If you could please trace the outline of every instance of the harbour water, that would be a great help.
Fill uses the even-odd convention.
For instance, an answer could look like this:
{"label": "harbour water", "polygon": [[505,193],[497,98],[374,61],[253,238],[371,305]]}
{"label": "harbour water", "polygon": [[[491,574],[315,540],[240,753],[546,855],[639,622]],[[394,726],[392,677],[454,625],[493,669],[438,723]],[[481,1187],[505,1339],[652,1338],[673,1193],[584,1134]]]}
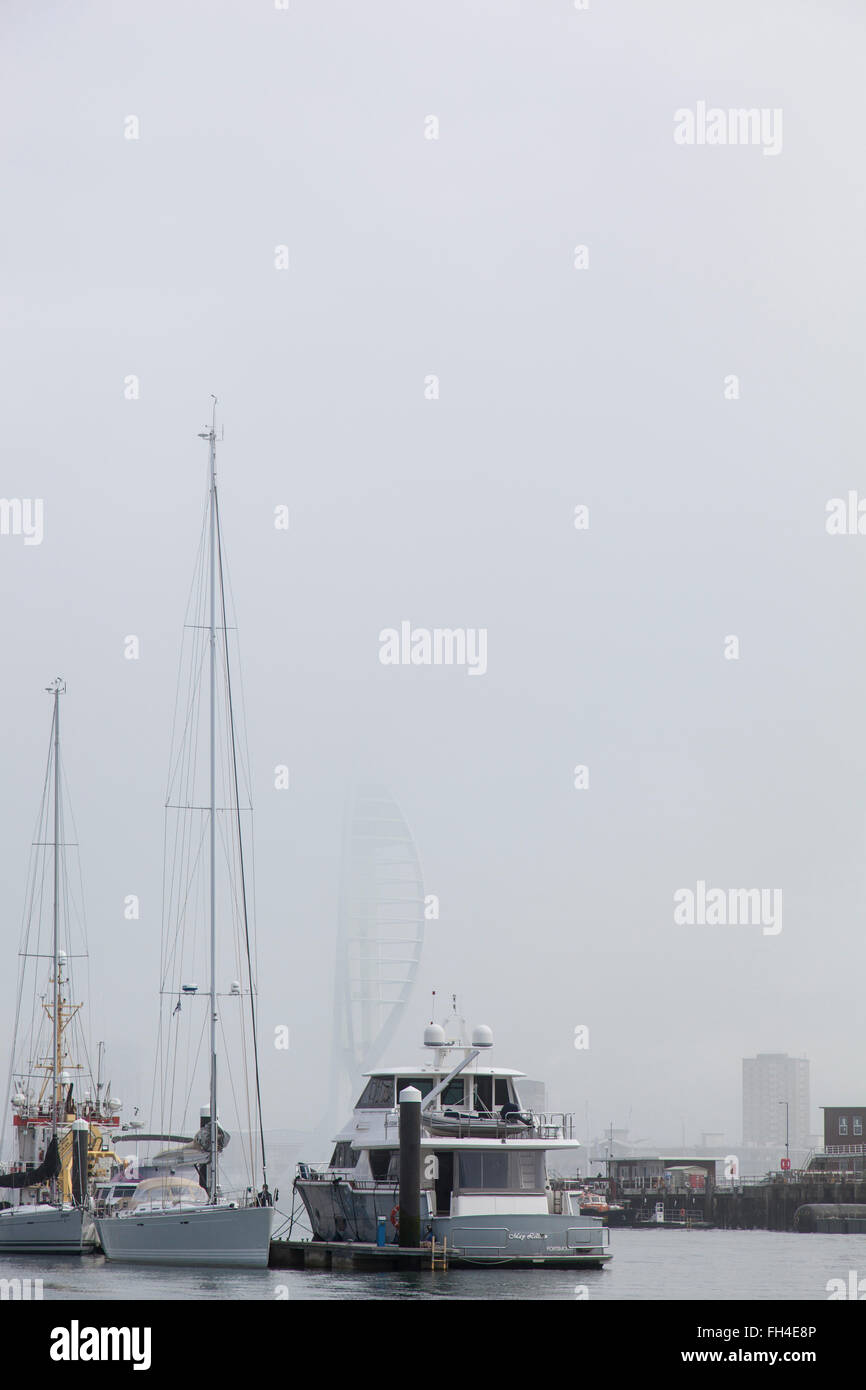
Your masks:
{"label": "harbour water", "polygon": [[365,1273],[349,1271],[248,1271],[141,1268],[108,1263],[101,1255],[47,1259],[12,1257],[0,1260],[0,1279],[41,1279],[43,1300],[407,1300],[554,1300],[558,1301],[683,1300],[828,1301],[828,1281],[841,1280],[848,1288],[851,1270],[866,1282],[866,1235],[809,1235],[760,1231],[616,1230],[611,1232],[612,1261],[600,1271],[524,1271],[504,1269]]}

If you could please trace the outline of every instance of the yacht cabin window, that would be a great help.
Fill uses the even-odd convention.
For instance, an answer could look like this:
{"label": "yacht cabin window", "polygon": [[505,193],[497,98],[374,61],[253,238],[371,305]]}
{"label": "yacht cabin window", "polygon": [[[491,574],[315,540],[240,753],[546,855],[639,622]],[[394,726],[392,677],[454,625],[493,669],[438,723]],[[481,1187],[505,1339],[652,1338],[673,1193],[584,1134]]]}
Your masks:
{"label": "yacht cabin window", "polygon": [[373,1179],[378,1182],[385,1182],[389,1177],[389,1171],[395,1151],[391,1150],[379,1150],[373,1149],[368,1151],[371,1171]]}
{"label": "yacht cabin window", "polygon": [[369,1080],[355,1108],[366,1109],[392,1108],[394,1104],[394,1081],[392,1077],[373,1076]]}
{"label": "yacht cabin window", "polygon": [[[416,1087],[424,1098],[442,1078],[427,1076],[403,1076],[396,1078],[385,1076],[374,1076],[369,1079],[356,1105],[357,1109],[389,1109],[397,1107],[401,1091],[409,1086]],[[489,1113],[515,1098],[507,1077],[480,1076],[470,1081],[470,1106],[477,1111]],[[458,1076],[450,1081],[435,1103],[444,1107],[464,1105],[466,1097],[464,1077]]]}
{"label": "yacht cabin window", "polygon": [[[502,1077],[495,1078],[484,1075],[475,1077],[474,1088],[474,1101],[473,1108],[477,1111],[490,1113],[512,1098],[509,1091],[508,1078]],[[494,1079],[495,1081],[495,1101],[494,1098]]]}
{"label": "yacht cabin window", "polygon": [[443,1108],[447,1106],[462,1106],[464,1103],[464,1079],[461,1075],[452,1080],[440,1095],[439,1099]]}
{"label": "yacht cabin window", "polygon": [[329,1165],[333,1168],[353,1168],[357,1165],[360,1155],[359,1150],[353,1148],[351,1142],[345,1141],[340,1141],[336,1145]]}
{"label": "yacht cabin window", "polygon": [[546,1176],[543,1151],[509,1151],[504,1146],[502,1150],[486,1150],[470,1152],[461,1152],[456,1155],[457,1169],[457,1180],[454,1186],[460,1191],[541,1192],[545,1190]]}
{"label": "yacht cabin window", "polygon": [[428,1094],[438,1082],[438,1078],[428,1076],[426,1077],[398,1077],[396,1092],[398,1103],[401,1092],[408,1087],[415,1087],[421,1094],[422,1098]]}

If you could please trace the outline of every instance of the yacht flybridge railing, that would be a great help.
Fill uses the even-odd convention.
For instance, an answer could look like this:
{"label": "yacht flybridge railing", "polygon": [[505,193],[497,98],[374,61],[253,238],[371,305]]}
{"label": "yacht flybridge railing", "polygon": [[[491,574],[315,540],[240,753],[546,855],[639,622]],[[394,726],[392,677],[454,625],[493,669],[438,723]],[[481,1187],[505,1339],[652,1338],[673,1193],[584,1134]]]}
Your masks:
{"label": "yacht flybridge railing", "polygon": [[554,1112],[536,1116],[537,1127],[540,1138],[556,1138],[570,1140],[574,1139],[574,1114],[567,1112]]}
{"label": "yacht flybridge railing", "polygon": [[353,1189],[363,1191],[392,1191],[396,1194],[399,1190],[399,1182],[395,1179],[357,1178],[352,1170],[340,1170],[339,1175],[335,1177],[335,1172],[322,1165],[312,1165],[298,1162],[296,1179],[305,1182],[315,1182],[332,1183],[336,1181],[345,1181],[350,1183]]}
{"label": "yacht flybridge railing", "polygon": [[[422,1125],[429,1130],[439,1129],[442,1137],[471,1138],[487,1137],[506,1140],[535,1139],[569,1141],[574,1139],[574,1112],[535,1113],[530,1111],[522,1112],[528,1119],[481,1114],[469,1115],[448,1114],[444,1111],[432,1110],[422,1115]],[[392,1132],[399,1133],[399,1113],[396,1109],[384,1113],[385,1139]]]}

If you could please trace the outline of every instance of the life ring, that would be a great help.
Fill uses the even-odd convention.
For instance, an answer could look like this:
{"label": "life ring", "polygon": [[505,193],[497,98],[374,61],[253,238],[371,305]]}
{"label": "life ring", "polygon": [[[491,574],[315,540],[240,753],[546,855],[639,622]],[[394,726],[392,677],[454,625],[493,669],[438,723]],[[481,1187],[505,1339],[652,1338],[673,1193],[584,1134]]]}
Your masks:
{"label": "life ring", "polygon": [[392,1209],[390,1215],[390,1222],[395,1229],[397,1228],[399,1220],[399,1207],[395,1205]]}

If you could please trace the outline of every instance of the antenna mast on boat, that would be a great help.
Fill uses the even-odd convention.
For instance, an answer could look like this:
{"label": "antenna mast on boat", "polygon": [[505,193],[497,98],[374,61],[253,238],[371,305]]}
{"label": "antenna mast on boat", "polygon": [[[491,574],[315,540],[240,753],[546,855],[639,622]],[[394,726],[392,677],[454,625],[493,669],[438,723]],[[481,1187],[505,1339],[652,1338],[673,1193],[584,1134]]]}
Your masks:
{"label": "antenna mast on boat", "polygon": [[51,1138],[57,1138],[58,1082],[59,1078],[58,1057],[61,1037],[60,1032],[59,927],[60,884],[59,879],[60,827],[59,717],[59,696],[67,690],[63,678],[57,677],[45,690],[53,695],[54,703],[53,723],[54,745],[54,859],[53,882],[53,998],[52,1079]]}

